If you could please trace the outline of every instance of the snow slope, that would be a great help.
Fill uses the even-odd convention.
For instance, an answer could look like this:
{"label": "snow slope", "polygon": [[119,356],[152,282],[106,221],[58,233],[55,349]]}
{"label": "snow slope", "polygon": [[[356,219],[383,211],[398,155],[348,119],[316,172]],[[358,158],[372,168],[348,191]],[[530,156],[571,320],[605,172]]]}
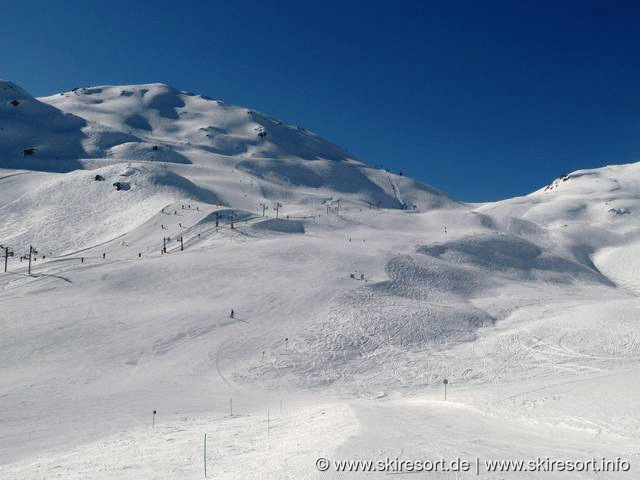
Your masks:
{"label": "snow slope", "polygon": [[76,159],[83,154],[82,144],[84,136],[82,129],[86,124],[85,120],[69,113],[65,113],[34,98],[25,91],[11,82],[0,80],[0,162],[4,168],[20,168],[26,162],[25,150],[34,150],[33,157],[28,160],[39,169],[55,171],[67,171],[80,166]]}
{"label": "snow slope", "polygon": [[[410,179],[368,167],[342,149],[306,131],[257,113],[158,84],[85,88],[38,100],[4,81],[2,116],[22,138],[55,138],[43,116],[50,111],[74,124],[65,131],[79,143],[64,155],[45,156],[42,146],[29,158],[5,140],[0,149],[0,243],[15,251],[0,279],[0,478],[111,478],[204,478],[204,437],[207,433],[207,478],[379,478],[415,476],[415,472],[339,472],[333,460],[469,461],[470,472],[434,471],[420,473],[433,478],[636,478],[640,462],[639,435],[640,283],[635,277],[640,163],[575,172],[527,196],[484,205],[465,205]],[[490,472],[485,462],[495,460],[538,460],[629,463],[630,471],[550,471]],[[11,110],[32,104],[33,122]],[[317,470],[319,457],[331,461],[327,472]],[[38,250],[27,273],[29,244]]]}

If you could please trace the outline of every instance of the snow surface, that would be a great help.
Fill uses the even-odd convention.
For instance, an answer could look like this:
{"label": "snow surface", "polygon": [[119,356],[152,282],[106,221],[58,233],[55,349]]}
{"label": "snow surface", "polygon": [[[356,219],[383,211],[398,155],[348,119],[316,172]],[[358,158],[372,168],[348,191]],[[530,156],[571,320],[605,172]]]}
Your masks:
{"label": "snow surface", "polygon": [[[430,478],[636,478],[640,463],[640,324],[640,281],[637,277],[640,227],[640,163],[574,172],[527,196],[481,205],[466,205],[410,179],[370,167],[315,134],[249,110],[173,89],[163,84],[90,87],[36,100],[11,82],[0,82],[0,243],[15,251],[0,279],[0,479],[127,479],[204,478],[204,437],[207,433],[207,478],[377,478],[426,476]],[[538,456],[559,461],[622,460],[630,463],[629,472],[410,472],[319,472],[316,458],[335,460],[470,460],[535,460]],[[30,276],[27,272],[29,245],[36,248]]]}

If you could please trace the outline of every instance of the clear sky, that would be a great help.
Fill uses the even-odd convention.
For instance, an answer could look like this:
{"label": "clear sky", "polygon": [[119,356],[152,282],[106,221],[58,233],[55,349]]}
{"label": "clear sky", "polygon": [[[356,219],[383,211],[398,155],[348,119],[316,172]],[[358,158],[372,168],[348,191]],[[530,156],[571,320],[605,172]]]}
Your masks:
{"label": "clear sky", "polygon": [[79,86],[160,82],[263,112],[315,132],[344,147],[366,162],[404,173],[466,201],[488,201],[529,193],[566,172],[614,163],[640,162],[640,2],[427,1],[419,2],[371,0],[223,1],[17,0],[0,4],[0,77],[12,81],[39,97]]}

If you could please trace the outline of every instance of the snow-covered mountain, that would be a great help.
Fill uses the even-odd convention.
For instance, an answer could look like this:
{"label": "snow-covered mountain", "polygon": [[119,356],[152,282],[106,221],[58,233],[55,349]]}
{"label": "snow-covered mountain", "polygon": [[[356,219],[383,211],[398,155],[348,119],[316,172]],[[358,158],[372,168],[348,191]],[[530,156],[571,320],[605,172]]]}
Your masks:
{"label": "snow-covered mountain", "polygon": [[63,171],[80,167],[76,159],[84,154],[82,144],[83,136],[82,129],[86,126],[86,121],[74,115],[65,113],[34,98],[23,89],[10,82],[0,80],[0,155],[3,160],[3,167],[22,167],[25,163],[20,157],[38,154],[29,163],[30,167],[49,169],[55,171]]}
{"label": "snow-covered mountain", "polygon": [[[640,163],[573,172],[526,196],[483,205],[464,204],[411,179],[371,167],[317,135],[255,112],[159,84],[81,88],[38,100],[10,82],[0,82],[0,244],[14,252],[0,278],[0,478],[199,478],[207,461],[209,478],[347,478],[331,463],[327,472],[317,469],[317,458],[336,460],[468,461],[480,478],[502,478],[485,465],[490,460],[587,462],[618,461],[618,472],[575,471],[573,478],[631,478],[638,463],[640,348],[638,260],[640,225]],[[437,470],[426,473],[434,478],[465,478],[473,473]],[[536,470],[505,473],[510,478],[538,478]],[[369,471],[368,478],[386,478],[390,471]],[[544,473],[550,478],[566,478],[558,469]],[[203,434],[210,438],[205,461]],[[29,245],[37,250],[28,266]]]}
{"label": "snow-covered mountain", "polygon": [[[7,242],[24,243],[29,235],[47,249],[60,253],[102,242],[112,233],[121,234],[131,228],[131,222],[145,223],[164,204],[181,199],[225,205],[248,211],[261,211],[260,204],[283,204],[283,212],[296,213],[297,205],[337,206],[339,201],[350,201],[368,207],[411,209],[457,204],[451,198],[411,179],[369,167],[341,148],[304,129],[294,127],[256,112],[192,94],[181,92],[162,84],[81,88],[37,100],[10,82],[0,82],[0,112],[3,128],[0,138],[0,166],[31,171],[70,172],[66,175],[51,176],[12,202],[2,205],[4,219],[0,234]],[[99,201],[103,228],[83,221]],[[56,220],[32,222],[26,218],[26,212],[43,220],[54,214]],[[66,205],[64,211],[50,209],[64,198]],[[128,193],[114,190],[113,183],[125,184]],[[80,236],[73,233],[80,224],[83,232]],[[93,182],[98,175],[105,183]],[[26,221],[31,222],[27,228],[20,224]],[[69,245],[60,238],[69,238]]]}

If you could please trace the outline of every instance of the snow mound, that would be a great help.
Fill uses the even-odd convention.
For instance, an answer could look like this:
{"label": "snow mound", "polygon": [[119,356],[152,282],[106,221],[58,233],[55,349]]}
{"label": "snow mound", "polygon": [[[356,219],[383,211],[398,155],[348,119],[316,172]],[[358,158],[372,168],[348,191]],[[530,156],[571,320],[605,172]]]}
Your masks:
{"label": "snow mound", "polygon": [[161,145],[154,145],[146,143],[132,142],[126,142],[108,149],[107,156],[111,158],[115,158],[127,160],[165,162],[185,164],[192,163],[189,159],[176,151],[170,147]]}
{"label": "snow mound", "polygon": [[229,224],[232,222],[239,222],[244,221],[255,216],[250,212],[235,209],[225,208],[221,208],[212,213],[209,214],[198,223],[198,225],[215,224],[216,222],[221,223]]}
{"label": "snow mound", "polygon": [[260,230],[264,230],[282,233],[288,233],[301,234],[305,233],[304,223],[302,221],[282,219],[267,219],[253,225],[253,228]]}
{"label": "snow mound", "polygon": [[104,157],[109,156],[111,148],[124,144],[131,143],[144,142],[141,138],[131,134],[113,130],[105,127],[90,124],[82,130],[87,137],[83,140],[83,146],[88,156],[93,157]]}
{"label": "snow mound", "polygon": [[[508,235],[490,236],[473,236],[459,240],[438,245],[420,247],[417,251],[429,257],[447,262],[467,269],[472,268],[484,270],[493,274],[497,272],[510,278],[522,281],[529,281],[543,279],[549,282],[571,283],[579,281],[585,281],[602,283],[610,285],[610,281],[596,270],[591,268],[592,264],[582,265],[577,262],[545,251],[540,247],[524,239]],[[430,276],[428,272],[424,272],[424,276]]]}

